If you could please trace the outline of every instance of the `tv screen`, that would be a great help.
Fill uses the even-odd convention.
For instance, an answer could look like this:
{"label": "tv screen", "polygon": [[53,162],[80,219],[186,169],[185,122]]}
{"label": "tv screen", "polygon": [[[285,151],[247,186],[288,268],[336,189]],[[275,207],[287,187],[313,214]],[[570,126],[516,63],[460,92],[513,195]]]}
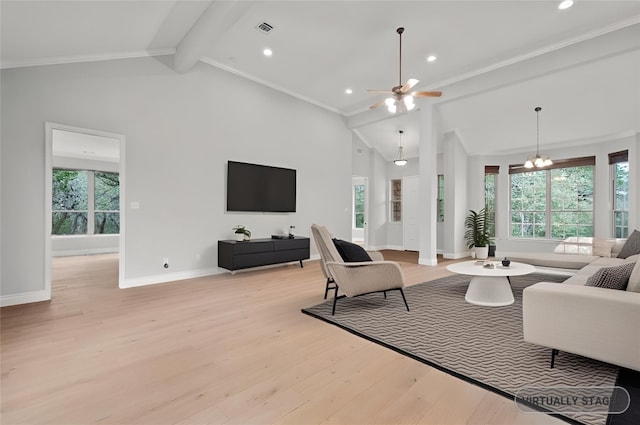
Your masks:
{"label": "tv screen", "polygon": [[296,212],[296,170],[241,162],[228,161],[227,174],[227,211],[280,212]]}

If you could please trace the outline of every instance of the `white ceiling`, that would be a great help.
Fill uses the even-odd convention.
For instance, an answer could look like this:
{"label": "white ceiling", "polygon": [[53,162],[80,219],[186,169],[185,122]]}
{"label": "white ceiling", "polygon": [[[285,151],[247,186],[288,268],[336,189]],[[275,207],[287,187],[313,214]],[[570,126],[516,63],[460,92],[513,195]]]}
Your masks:
{"label": "white ceiling", "polygon": [[[444,91],[442,99],[417,99],[418,105],[438,102],[444,131],[456,131],[470,155],[526,151],[535,146],[535,106],[541,106],[541,147],[612,138],[640,131],[640,1],[575,1],[574,7],[560,12],[557,1],[243,1],[1,1],[1,62],[2,68],[44,64],[175,53],[196,58],[341,114],[361,139],[391,161],[398,144],[398,130],[404,129],[403,144],[408,157],[418,156],[418,113],[391,117],[384,111],[368,111],[368,106],[384,97],[367,94],[367,88],[389,89],[398,83],[398,26],[406,27],[403,37],[403,82],[411,77],[422,80],[415,89]],[[254,28],[263,21],[275,28],[267,35]],[[272,58],[261,55],[265,46],[274,50]],[[438,55],[435,64],[425,61],[429,54]],[[350,96],[344,93],[346,87],[354,91]]]}

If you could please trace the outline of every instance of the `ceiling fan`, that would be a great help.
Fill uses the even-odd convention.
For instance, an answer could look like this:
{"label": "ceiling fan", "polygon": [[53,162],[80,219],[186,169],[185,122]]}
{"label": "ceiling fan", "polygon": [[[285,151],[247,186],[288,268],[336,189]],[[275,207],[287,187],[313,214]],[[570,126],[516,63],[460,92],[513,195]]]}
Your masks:
{"label": "ceiling fan", "polygon": [[370,109],[375,109],[383,105],[387,106],[389,112],[394,113],[399,109],[402,111],[409,111],[415,108],[414,97],[439,97],[443,93],[439,91],[418,91],[409,93],[409,90],[420,81],[416,79],[409,79],[403,86],[402,81],[402,35],[405,29],[402,26],[395,31],[399,34],[399,84],[390,90],[366,90],[370,93],[375,94],[390,94],[391,96],[370,106]]}

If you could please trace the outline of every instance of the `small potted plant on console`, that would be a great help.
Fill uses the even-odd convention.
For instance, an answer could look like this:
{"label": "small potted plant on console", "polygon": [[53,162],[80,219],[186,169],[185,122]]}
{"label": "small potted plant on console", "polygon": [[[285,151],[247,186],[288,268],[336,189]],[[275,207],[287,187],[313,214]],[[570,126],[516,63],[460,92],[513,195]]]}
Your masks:
{"label": "small potted plant on console", "polygon": [[244,225],[238,225],[233,228],[235,232],[235,239],[236,241],[240,241],[249,240],[251,235],[251,231],[247,230]]}

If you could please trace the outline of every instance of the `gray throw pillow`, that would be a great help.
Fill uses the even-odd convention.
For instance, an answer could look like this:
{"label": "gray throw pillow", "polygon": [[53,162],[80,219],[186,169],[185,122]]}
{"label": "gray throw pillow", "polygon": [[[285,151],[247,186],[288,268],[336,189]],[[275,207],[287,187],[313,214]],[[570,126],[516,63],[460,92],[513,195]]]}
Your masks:
{"label": "gray throw pillow", "polygon": [[584,286],[592,286],[606,288],[610,289],[625,290],[629,281],[630,277],[635,265],[634,263],[628,263],[617,266],[609,267],[604,267],[595,272],[592,276],[590,276]]}
{"label": "gray throw pillow", "polygon": [[628,238],[618,254],[616,258],[620,258],[624,259],[632,255],[639,254],[640,252],[640,232],[636,228]]}

